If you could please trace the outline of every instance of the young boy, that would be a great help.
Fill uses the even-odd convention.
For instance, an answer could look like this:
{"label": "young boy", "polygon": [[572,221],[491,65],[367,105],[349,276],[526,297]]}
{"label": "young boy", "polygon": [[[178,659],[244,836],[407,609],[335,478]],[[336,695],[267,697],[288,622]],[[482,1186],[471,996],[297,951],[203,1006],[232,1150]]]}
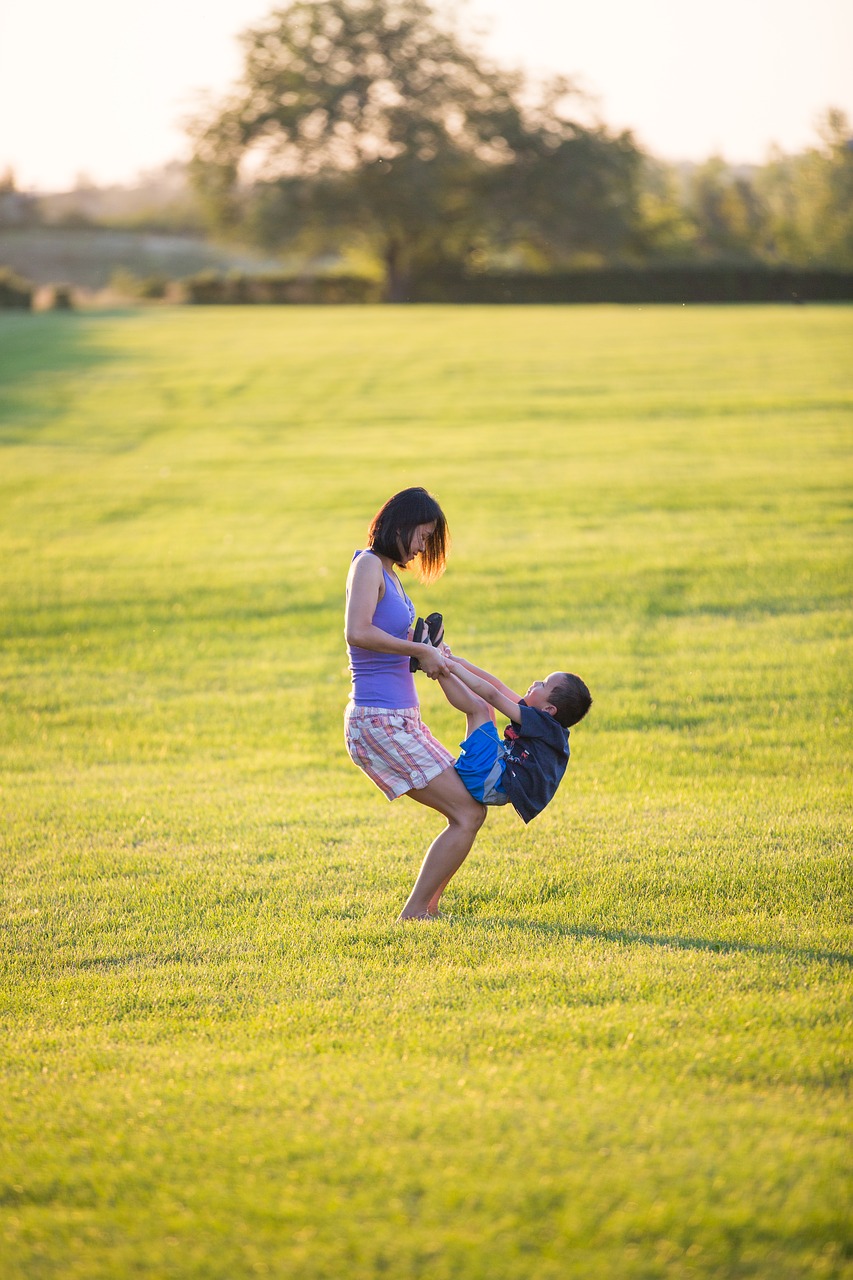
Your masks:
{"label": "young boy", "polygon": [[[469,792],[484,805],[512,804],[526,824],[552,800],[569,760],[568,729],[583,718],[593,701],[586,685],[577,675],[555,671],[543,681],[535,681],[522,698],[492,675],[451,654],[447,646],[442,647],[450,674],[436,677],[451,704],[465,713],[467,722],[466,737],[454,766]],[[512,721],[500,740],[493,707]]]}

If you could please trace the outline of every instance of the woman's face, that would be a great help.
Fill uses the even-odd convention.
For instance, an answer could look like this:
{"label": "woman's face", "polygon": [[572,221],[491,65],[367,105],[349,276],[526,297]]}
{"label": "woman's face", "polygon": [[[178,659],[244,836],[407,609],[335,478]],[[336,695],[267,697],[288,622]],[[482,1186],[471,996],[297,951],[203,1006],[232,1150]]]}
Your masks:
{"label": "woman's face", "polygon": [[407,564],[425,549],[426,544],[436,527],[436,521],[418,525],[413,534],[408,548],[401,547],[402,554],[400,562]]}

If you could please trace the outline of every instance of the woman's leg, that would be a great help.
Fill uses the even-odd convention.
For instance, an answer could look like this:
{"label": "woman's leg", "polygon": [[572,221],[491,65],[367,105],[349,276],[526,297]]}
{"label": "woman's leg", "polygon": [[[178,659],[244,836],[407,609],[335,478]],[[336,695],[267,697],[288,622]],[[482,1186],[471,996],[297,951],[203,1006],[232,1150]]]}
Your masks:
{"label": "woman's leg", "polygon": [[447,883],[465,859],[486,816],[486,807],[475,801],[451,766],[423,788],[409,791],[407,795],[419,803],[436,810],[445,816],[448,824],[430,846],[410,895],[400,914],[399,920],[403,920],[433,915],[437,912],[439,899]]}

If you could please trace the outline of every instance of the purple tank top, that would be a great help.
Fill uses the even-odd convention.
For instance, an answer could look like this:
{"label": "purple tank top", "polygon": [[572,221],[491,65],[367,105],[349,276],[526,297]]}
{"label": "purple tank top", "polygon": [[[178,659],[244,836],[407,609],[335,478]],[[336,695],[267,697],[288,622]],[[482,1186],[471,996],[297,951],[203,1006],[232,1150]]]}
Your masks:
{"label": "purple tank top", "polygon": [[[414,707],[420,705],[413,675],[409,669],[409,659],[404,655],[377,652],[350,645],[348,649],[349,665],[352,677],[351,700],[358,706],[373,706],[391,709]],[[376,608],[372,619],[373,625],[395,637],[405,639],[415,619],[414,607],[408,596],[401,594],[396,580],[383,568],[385,580],[385,591]],[[353,555],[353,561],[365,552],[358,551]]]}

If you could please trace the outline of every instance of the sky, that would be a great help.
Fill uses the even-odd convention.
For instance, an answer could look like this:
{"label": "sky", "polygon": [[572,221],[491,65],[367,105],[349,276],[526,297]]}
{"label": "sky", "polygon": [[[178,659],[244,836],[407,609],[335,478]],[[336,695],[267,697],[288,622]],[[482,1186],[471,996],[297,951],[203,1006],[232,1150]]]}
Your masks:
{"label": "sky", "polygon": [[[830,105],[842,108],[853,122],[853,0],[651,0],[464,0],[459,10],[463,29],[485,29],[479,44],[498,62],[536,74],[560,73],[574,77],[594,99],[599,117],[613,128],[632,128],[639,142],[654,154],[669,160],[702,160],[715,153],[734,163],[762,163],[773,144],[792,152],[817,143],[816,120]],[[142,5],[116,0],[0,0],[0,173],[11,167],[20,188],[39,191],[69,190],[82,176],[99,184],[130,183],[139,173],[188,155],[183,123],[206,94],[216,100],[240,74],[239,32],[275,8],[274,0],[147,0]]]}

